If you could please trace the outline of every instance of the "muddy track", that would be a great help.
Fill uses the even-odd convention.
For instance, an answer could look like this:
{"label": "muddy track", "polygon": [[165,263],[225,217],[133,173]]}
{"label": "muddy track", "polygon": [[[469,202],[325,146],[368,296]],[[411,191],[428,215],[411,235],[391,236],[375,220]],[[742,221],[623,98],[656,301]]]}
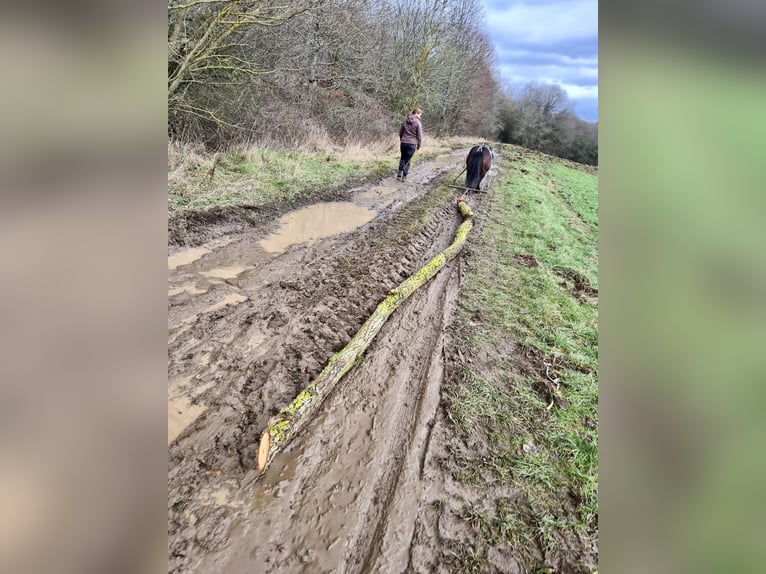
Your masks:
{"label": "muddy track", "polygon": [[[440,184],[459,173],[464,150],[413,167],[407,185],[384,179],[378,186],[360,187],[348,193],[355,206],[374,211],[372,220],[350,232],[274,250],[266,234],[278,228],[277,221],[241,234],[219,237],[195,249],[180,251],[169,258],[169,509],[169,572],[330,572],[400,572],[406,569],[419,501],[417,489],[438,404],[443,365],[444,332],[457,295],[459,258],[400,307],[367,351],[365,359],[349,373],[323,405],[319,415],[259,479],[254,467],[257,443],[268,419],[317,375],[331,355],[344,346],[387,292],[450,243],[461,217],[454,205],[455,192]],[[480,212],[487,195],[475,195],[470,203]]]}
{"label": "muddy track", "polygon": [[176,252],[179,248],[198,246],[220,237],[248,230],[260,225],[267,224],[287,212],[315,203],[347,200],[359,186],[376,186],[385,178],[369,175],[343,187],[325,189],[315,194],[302,195],[290,200],[283,200],[260,206],[232,206],[216,207],[201,211],[184,211],[173,215],[168,222],[168,253]]}

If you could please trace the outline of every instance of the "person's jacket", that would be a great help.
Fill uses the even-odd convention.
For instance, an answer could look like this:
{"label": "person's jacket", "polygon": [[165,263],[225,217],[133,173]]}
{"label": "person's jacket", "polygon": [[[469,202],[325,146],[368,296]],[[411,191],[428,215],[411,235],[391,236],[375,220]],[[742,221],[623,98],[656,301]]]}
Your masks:
{"label": "person's jacket", "polygon": [[410,113],[402,124],[399,131],[399,135],[401,143],[410,144],[416,144],[418,149],[421,147],[422,139],[422,125],[417,115]]}

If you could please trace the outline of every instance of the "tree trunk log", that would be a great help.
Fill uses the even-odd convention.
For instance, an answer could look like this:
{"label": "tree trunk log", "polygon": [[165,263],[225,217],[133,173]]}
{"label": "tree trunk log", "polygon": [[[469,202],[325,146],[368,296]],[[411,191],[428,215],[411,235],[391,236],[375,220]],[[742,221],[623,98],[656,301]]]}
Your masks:
{"label": "tree trunk log", "polygon": [[460,198],[456,204],[463,217],[463,223],[458,227],[452,244],[437,255],[418,271],[389,292],[388,297],[381,302],[373,313],[344,348],[330,358],[324,370],[310,383],[305,387],[291,403],[270,420],[261,438],[257,461],[259,471],[263,472],[279,451],[308,424],[324,399],[346,373],[355,365],[394,310],[414,292],[438,273],[451,260],[460,252],[473,225],[473,214],[468,204]]}

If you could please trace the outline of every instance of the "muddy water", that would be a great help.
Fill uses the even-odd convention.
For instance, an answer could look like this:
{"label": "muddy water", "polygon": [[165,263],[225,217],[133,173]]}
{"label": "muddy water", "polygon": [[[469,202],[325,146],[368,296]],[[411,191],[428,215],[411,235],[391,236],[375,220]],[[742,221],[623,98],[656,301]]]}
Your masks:
{"label": "muddy water", "polygon": [[243,302],[247,300],[247,297],[243,295],[236,293],[228,295],[219,301],[207,308],[206,308],[204,312],[209,313],[223,308],[229,305],[235,305]]}
{"label": "muddy water", "polygon": [[183,250],[168,257],[168,269],[175,269],[180,266],[187,265],[196,261],[206,254],[210,253],[210,249],[203,247],[196,247]]}
{"label": "muddy water", "polygon": [[202,275],[209,278],[232,279],[244,272],[249,267],[245,266],[232,266],[228,267],[220,267],[208,271],[202,272]]}
{"label": "muddy water", "polygon": [[356,198],[361,199],[375,199],[381,197],[390,195],[397,192],[399,190],[395,187],[391,186],[376,186],[367,191],[361,192],[357,194]]}
{"label": "muddy water", "polygon": [[168,444],[170,444],[206,410],[206,406],[199,404],[194,405],[186,395],[168,399]]}
{"label": "muddy water", "polygon": [[168,445],[174,440],[205,411],[207,407],[202,403],[193,404],[192,399],[197,397],[210,387],[204,386],[193,391],[190,390],[190,377],[180,379],[171,381],[169,385],[168,398]]}
{"label": "muddy water", "polygon": [[336,235],[357,228],[372,220],[375,216],[375,212],[350,202],[327,202],[313,205],[303,209],[292,212],[282,217],[279,221],[281,227],[278,232],[264,239],[260,243],[264,250],[271,253],[277,253],[283,251],[290,246]]}
{"label": "muddy water", "polygon": [[171,289],[168,290],[168,296],[171,297],[178,295],[182,293],[187,293],[191,295],[195,295],[207,293],[207,289],[199,289],[193,284],[189,285],[184,285],[180,287]]}

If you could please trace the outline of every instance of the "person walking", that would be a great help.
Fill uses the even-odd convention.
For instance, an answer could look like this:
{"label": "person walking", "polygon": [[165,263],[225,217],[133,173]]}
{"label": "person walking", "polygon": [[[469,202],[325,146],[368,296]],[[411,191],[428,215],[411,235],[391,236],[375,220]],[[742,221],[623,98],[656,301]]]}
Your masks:
{"label": "person walking", "polygon": [[422,144],[422,127],[420,119],[422,114],[422,109],[415,107],[403,122],[399,130],[400,146],[400,151],[401,155],[397,175],[397,180],[404,182],[408,174],[411,160],[416,150],[419,150]]}

